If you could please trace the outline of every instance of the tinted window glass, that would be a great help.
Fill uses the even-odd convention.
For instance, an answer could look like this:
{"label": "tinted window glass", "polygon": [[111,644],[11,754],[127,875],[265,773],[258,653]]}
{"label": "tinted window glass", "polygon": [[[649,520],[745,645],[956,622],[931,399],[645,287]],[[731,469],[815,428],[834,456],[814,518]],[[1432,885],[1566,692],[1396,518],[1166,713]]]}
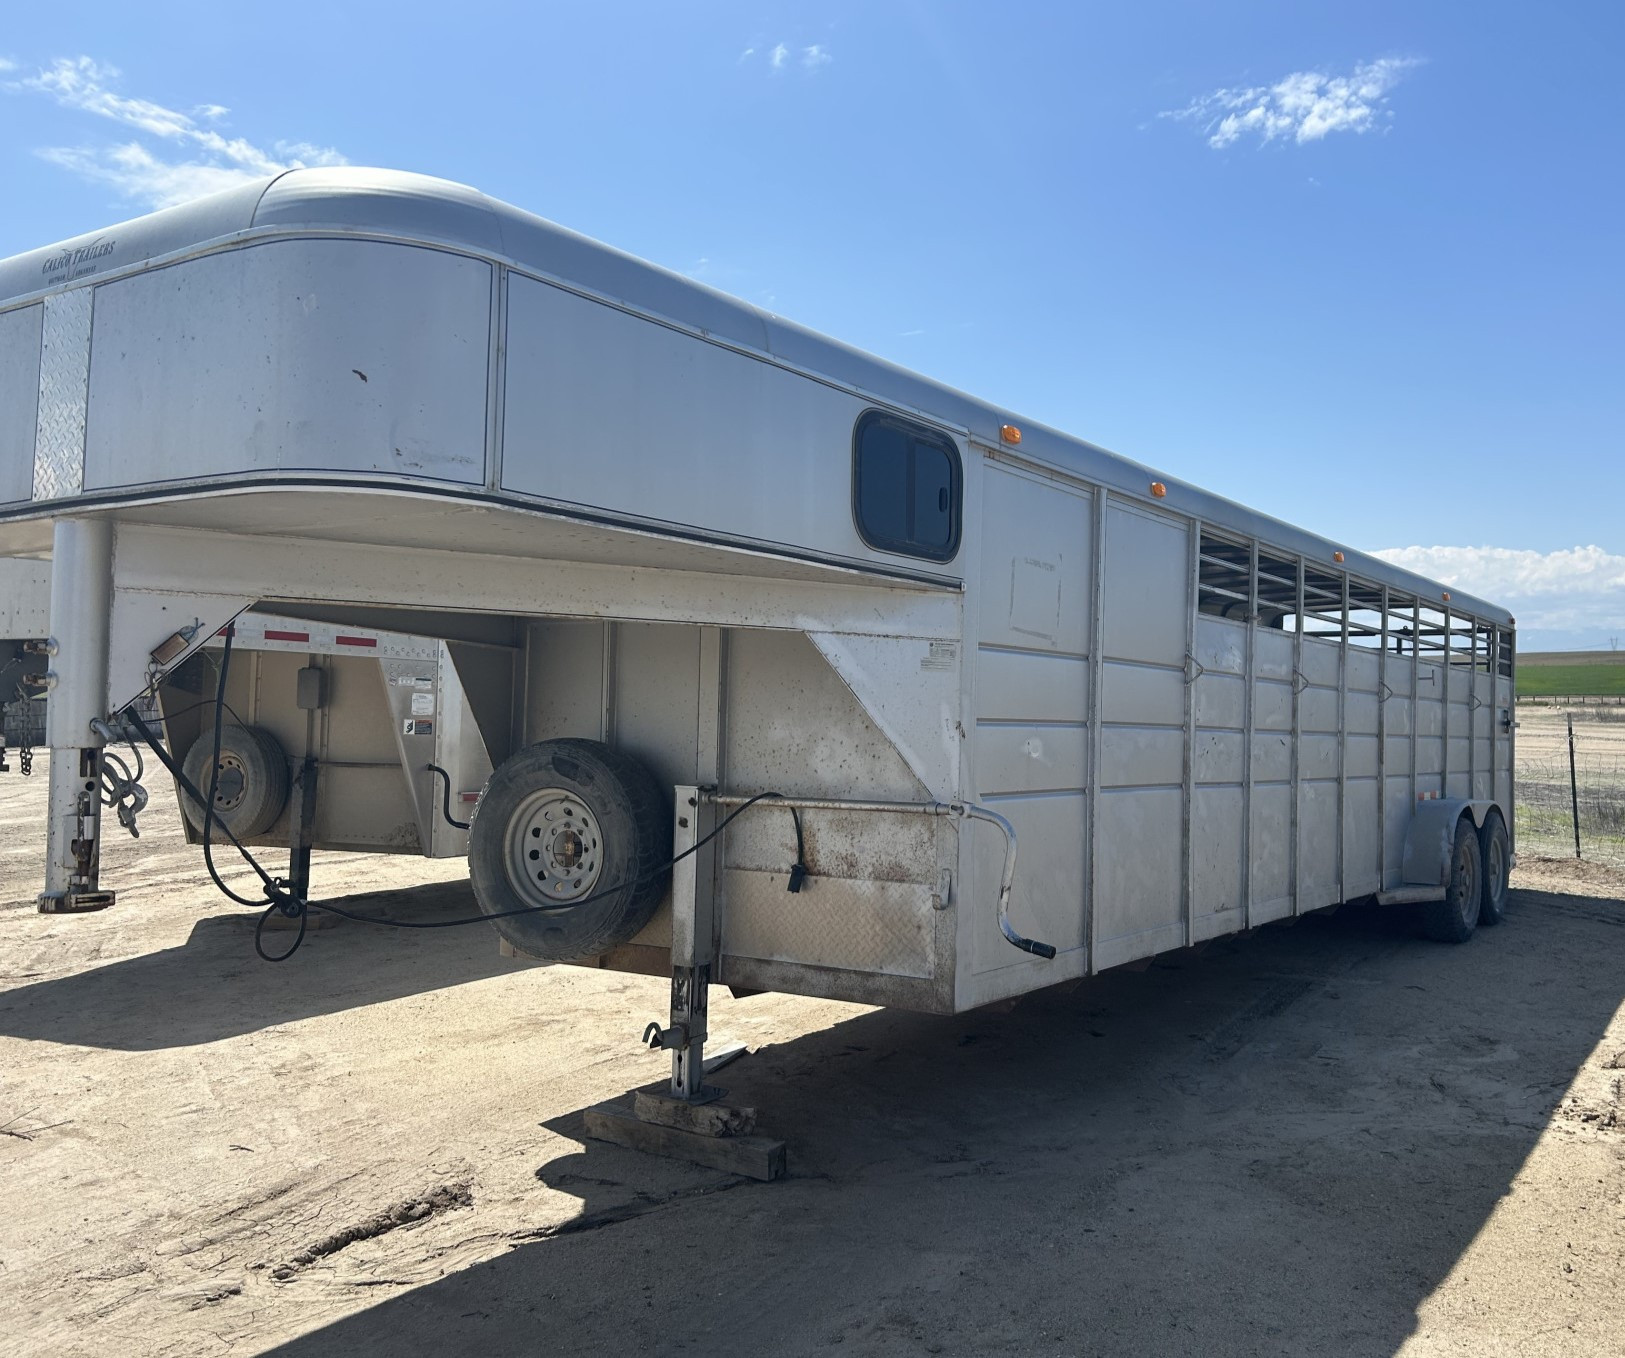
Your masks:
{"label": "tinted window glass", "polygon": [[894,425],[876,422],[867,429],[861,441],[857,482],[857,503],[860,524],[877,543],[897,544],[908,541],[910,439],[906,431]]}
{"label": "tinted window glass", "polygon": [[870,412],[860,419],[855,436],[854,505],[859,532],[868,544],[881,550],[943,561],[953,558],[958,546],[960,513],[960,467],[957,450],[949,439],[929,429],[877,412]]}
{"label": "tinted window glass", "polygon": [[939,553],[951,545],[953,538],[953,464],[941,448],[928,444],[915,444],[914,451],[913,517],[910,538],[919,545]]}

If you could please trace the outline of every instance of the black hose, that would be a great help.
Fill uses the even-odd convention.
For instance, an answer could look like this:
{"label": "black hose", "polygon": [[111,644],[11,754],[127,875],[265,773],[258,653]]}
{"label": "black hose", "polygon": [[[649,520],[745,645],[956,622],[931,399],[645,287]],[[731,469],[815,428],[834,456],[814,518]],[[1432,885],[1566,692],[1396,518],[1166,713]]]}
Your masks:
{"label": "black hose", "polygon": [[[218,790],[219,762],[223,736],[224,699],[235,627],[228,626],[225,631],[223,650],[218,672],[209,785],[202,830],[202,844],[207,871],[217,887],[229,898],[240,904],[258,907],[260,902],[240,896],[225,884],[215,868],[212,857],[212,828],[216,821],[215,802]],[[258,865],[233,835],[233,841],[254,866]],[[260,874],[269,886],[272,880],[261,870]]]}
{"label": "black hose", "polygon": [[[759,801],[783,799],[785,794],[768,790],[751,797],[718,823],[712,831],[666,863],[625,881],[597,889],[586,896],[557,907],[523,907],[505,911],[477,914],[436,921],[407,921],[360,914],[326,903],[312,903],[288,893],[285,882],[271,877],[223,820],[219,827],[261,879],[270,904],[264,910],[255,931],[255,951],[264,961],[286,961],[299,947],[306,934],[305,914],[316,909],[358,923],[409,929],[436,929],[471,925],[514,916],[553,913],[576,909],[581,905],[656,878],[715,839],[734,820]],[[190,780],[139,714],[129,709],[128,718],[184,792],[204,807],[212,802]],[[262,940],[265,925],[273,911],[300,918],[300,928],[291,947],[281,955],[266,953]],[[216,887],[233,901],[256,909],[263,903],[240,896],[227,887],[209,861],[209,872]],[[217,726],[222,705],[217,704]],[[800,823],[797,816],[798,848]]]}
{"label": "black hose", "polygon": [[470,824],[465,822],[459,822],[452,817],[450,804],[451,790],[451,781],[448,773],[438,765],[431,763],[425,766],[430,773],[439,776],[443,781],[443,793],[442,814],[445,821],[452,827],[459,830],[466,830],[470,828]]}

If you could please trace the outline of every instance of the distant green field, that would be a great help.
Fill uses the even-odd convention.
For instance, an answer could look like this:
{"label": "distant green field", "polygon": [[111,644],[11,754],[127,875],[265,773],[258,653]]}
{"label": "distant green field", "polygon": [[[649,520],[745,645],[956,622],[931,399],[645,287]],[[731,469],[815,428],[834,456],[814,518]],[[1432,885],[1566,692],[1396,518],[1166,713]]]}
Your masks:
{"label": "distant green field", "polygon": [[1525,664],[1520,656],[1517,675],[1517,691],[1522,696],[1560,695],[1564,696],[1625,695],[1625,664],[1607,662],[1588,664]]}

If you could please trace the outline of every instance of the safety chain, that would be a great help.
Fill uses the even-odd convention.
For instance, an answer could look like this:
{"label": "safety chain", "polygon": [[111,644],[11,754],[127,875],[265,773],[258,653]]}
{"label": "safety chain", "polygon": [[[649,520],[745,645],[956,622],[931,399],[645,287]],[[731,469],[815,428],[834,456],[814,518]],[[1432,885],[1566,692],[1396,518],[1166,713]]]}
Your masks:
{"label": "safety chain", "polygon": [[31,776],[34,753],[31,737],[32,724],[31,720],[32,712],[18,710],[31,701],[19,688],[17,697],[11,702],[0,705],[0,765],[3,765],[4,740],[3,733],[6,716],[14,714],[20,717],[19,728],[23,733],[21,742],[17,748],[18,770],[23,777]]}

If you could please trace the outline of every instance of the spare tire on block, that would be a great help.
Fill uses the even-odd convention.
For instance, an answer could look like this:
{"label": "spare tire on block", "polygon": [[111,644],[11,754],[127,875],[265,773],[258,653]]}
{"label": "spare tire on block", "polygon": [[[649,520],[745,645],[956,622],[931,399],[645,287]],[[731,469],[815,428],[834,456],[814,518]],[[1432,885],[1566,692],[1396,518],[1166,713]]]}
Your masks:
{"label": "spare tire on block", "polygon": [[[241,839],[262,835],[274,825],[287,802],[290,784],[288,760],[278,740],[263,728],[229,725],[222,727],[218,773],[215,779],[215,818]],[[210,761],[214,745],[214,729],[208,725],[189,749],[181,766],[186,776],[204,797],[209,794],[211,779]],[[195,831],[202,832],[205,818],[204,808],[184,790],[181,797],[184,816]]]}
{"label": "spare tire on block", "polygon": [[600,742],[569,738],[544,741],[516,752],[498,767],[487,782],[471,816],[468,855],[470,878],[479,906],[516,950],[549,961],[570,961],[595,956],[631,940],[649,921],[664,893],[670,870],[672,830],[667,794],[642,764]]}

